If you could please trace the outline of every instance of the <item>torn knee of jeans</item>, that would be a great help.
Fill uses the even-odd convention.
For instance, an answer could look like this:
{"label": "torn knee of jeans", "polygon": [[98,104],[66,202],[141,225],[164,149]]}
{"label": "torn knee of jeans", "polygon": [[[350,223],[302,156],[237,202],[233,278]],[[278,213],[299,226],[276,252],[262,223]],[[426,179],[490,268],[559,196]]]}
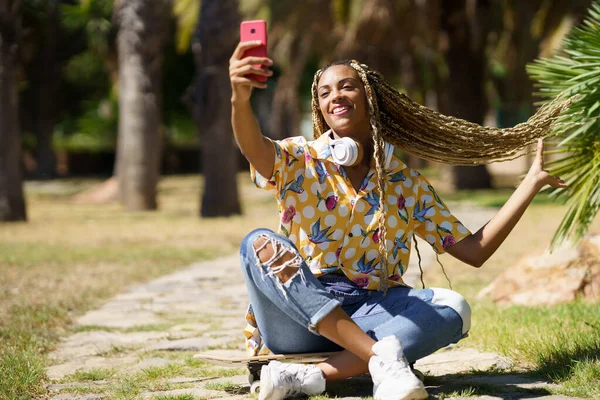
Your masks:
{"label": "torn knee of jeans", "polygon": [[295,275],[300,269],[302,261],[301,256],[292,249],[279,242],[275,238],[265,235],[261,235],[256,240],[253,245],[257,257],[265,267],[270,268],[268,275],[277,275],[281,283],[285,283]]}

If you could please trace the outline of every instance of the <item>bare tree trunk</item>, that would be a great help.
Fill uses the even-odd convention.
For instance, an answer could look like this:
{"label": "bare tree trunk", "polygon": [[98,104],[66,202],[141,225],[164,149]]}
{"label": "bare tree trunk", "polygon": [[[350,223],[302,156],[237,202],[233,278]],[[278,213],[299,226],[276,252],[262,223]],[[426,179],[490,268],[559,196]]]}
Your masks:
{"label": "bare tree trunk", "polygon": [[[482,124],[488,105],[484,87],[487,64],[485,56],[485,43],[489,21],[485,21],[488,14],[489,0],[472,1],[468,0],[443,0],[442,5],[442,29],[447,36],[448,48],[445,56],[449,71],[449,76],[446,86],[446,94],[448,98],[443,113],[477,123]],[[453,167],[451,177],[454,189],[478,189],[491,187],[491,178],[485,166],[472,167]]]}
{"label": "bare tree trunk", "polygon": [[299,88],[301,76],[309,56],[313,41],[312,34],[308,32],[295,32],[294,37],[288,49],[288,54],[292,55],[289,60],[289,64],[282,76],[278,79],[273,98],[272,105],[272,112],[270,132],[272,138],[279,139],[300,135],[301,111]]}
{"label": "bare tree trunk", "polygon": [[21,13],[21,5],[19,0],[0,0],[0,221],[13,221],[26,220],[26,208],[23,193],[22,182],[20,129],[18,115],[18,99],[16,70],[18,57],[18,49],[20,33]]}
{"label": "bare tree trunk", "polygon": [[60,83],[60,68],[57,57],[57,47],[59,39],[60,27],[58,3],[50,0],[47,4],[46,14],[43,29],[42,45],[40,49],[40,62],[42,66],[39,70],[39,79],[36,83],[38,96],[37,102],[38,108],[37,117],[34,123],[37,140],[36,153],[36,174],[39,179],[50,179],[56,177],[56,157],[52,145],[52,138],[57,112],[57,106],[56,101]]}
{"label": "bare tree trunk", "polygon": [[237,0],[203,0],[200,13],[200,18],[197,30],[196,41],[193,46],[197,68],[197,78],[195,92],[196,108],[194,114],[198,128],[202,152],[202,169],[204,176],[204,188],[201,201],[200,214],[203,217],[227,216],[241,213],[236,179],[239,151],[234,141],[231,123],[231,90],[228,71],[228,62],[239,40],[239,27],[240,19]]}
{"label": "bare tree trunk", "polygon": [[163,49],[168,31],[167,26],[170,10],[168,0],[127,0],[121,2],[117,15],[120,26],[118,36],[119,74],[119,130],[117,156],[119,191],[121,201],[128,211],[157,209],[156,190],[159,175],[161,147],[162,95],[161,84]]}

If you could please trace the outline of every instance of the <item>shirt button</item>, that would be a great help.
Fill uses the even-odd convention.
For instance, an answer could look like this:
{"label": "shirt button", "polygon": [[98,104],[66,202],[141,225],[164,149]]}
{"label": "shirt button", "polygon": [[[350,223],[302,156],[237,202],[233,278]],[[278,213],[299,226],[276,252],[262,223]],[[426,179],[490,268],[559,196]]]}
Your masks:
{"label": "shirt button", "polygon": [[353,234],[351,233],[348,234],[349,237],[353,237]]}

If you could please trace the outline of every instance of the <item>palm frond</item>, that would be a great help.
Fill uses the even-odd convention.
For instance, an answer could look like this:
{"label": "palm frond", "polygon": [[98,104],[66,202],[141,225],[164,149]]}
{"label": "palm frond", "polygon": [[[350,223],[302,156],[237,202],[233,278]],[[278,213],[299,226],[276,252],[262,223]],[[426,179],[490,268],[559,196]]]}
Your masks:
{"label": "palm frond", "polygon": [[564,40],[562,55],[537,60],[527,66],[527,70],[531,78],[537,82],[538,94],[549,101],[557,96],[571,97],[578,96],[579,100],[575,102],[561,115],[558,126],[550,135],[558,148],[551,153],[557,154],[560,158],[546,164],[551,174],[560,176],[568,183],[568,188],[552,190],[551,195],[559,200],[565,201],[569,207],[552,240],[552,249],[569,237],[577,242],[585,235],[591,223],[600,210],[600,23],[600,0],[596,0],[592,5],[584,22],[573,30]]}

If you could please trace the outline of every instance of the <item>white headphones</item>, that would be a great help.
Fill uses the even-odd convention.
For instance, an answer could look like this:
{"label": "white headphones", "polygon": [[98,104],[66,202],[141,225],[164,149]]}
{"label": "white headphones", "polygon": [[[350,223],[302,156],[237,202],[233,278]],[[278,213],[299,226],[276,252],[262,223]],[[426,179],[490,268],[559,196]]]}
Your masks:
{"label": "white headphones", "polygon": [[[330,140],[332,158],[336,164],[344,166],[352,166],[358,161],[359,151],[356,141],[348,137],[344,137],[339,139]],[[385,156],[384,167],[388,169],[393,156],[394,146],[384,141],[385,146],[384,149]],[[325,135],[330,135],[331,131],[330,129]]]}

